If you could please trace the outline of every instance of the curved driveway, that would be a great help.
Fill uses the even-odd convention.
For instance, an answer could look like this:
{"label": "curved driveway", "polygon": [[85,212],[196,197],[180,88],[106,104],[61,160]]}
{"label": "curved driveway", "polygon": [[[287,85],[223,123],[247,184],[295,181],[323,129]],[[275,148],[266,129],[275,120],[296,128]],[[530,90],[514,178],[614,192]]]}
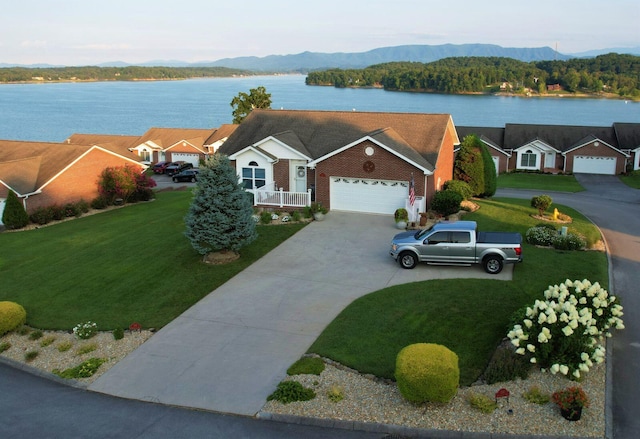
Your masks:
{"label": "curved driveway", "polygon": [[[575,176],[587,191],[574,194],[546,192],[553,198],[554,203],[569,205],[587,216],[600,227],[605,237],[611,256],[611,290],[620,297],[624,310],[625,330],[616,332],[609,346],[613,353],[610,378],[612,382],[611,394],[612,402],[609,407],[612,421],[609,430],[615,439],[640,439],[640,256],[640,190],[631,189],[619,181],[618,177],[580,174]],[[498,190],[497,196],[528,198],[541,193],[540,191]]]}
{"label": "curved driveway", "polygon": [[211,293],[161,330],[148,341],[94,382],[88,389],[122,397],[242,415],[255,415],[286,374],[287,368],[304,354],[326,326],[354,299],[388,286],[435,278],[468,277],[511,279],[514,266],[508,266],[497,276],[488,275],[479,267],[446,267],[421,265],[412,270],[403,270],[388,254],[391,237],[397,232],[390,216],[354,214],[331,212],[323,222],[313,222],[258,261]]}

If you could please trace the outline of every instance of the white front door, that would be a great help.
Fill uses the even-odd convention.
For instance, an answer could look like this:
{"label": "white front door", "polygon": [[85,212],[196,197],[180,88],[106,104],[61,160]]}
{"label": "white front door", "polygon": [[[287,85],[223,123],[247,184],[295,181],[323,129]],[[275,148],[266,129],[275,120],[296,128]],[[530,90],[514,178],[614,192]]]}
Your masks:
{"label": "white front door", "polygon": [[291,160],[290,165],[291,167],[290,172],[291,176],[290,181],[290,190],[297,192],[307,192],[307,170],[305,161]]}
{"label": "white front door", "polygon": [[545,160],[544,167],[547,168],[555,168],[555,161],[556,157],[554,152],[548,152],[550,153],[545,153]]}

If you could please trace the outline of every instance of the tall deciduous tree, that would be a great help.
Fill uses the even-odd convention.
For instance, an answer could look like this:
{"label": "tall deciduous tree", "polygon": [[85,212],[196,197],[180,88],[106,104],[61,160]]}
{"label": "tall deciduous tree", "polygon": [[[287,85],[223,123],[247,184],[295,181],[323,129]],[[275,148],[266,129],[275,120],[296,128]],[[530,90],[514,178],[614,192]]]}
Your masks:
{"label": "tall deciduous tree", "polygon": [[250,113],[254,109],[258,108],[263,109],[271,108],[271,94],[266,92],[266,87],[260,86],[250,90],[249,94],[241,92],[237,96],[233,98],[230,104],[234,109],[232,113],[233,117],[233,124],[240,124]]}
{"label": "tall deciduous tree", "polygon": [[9,229],[19,229],[26,226],[29,222],[29,217],[23,205],[17,197],[14,191],[9,190],[7,197],[6,202],[2,216],[2,223]]}
{"label": "tall deciduous tree", "polygon": [[190,241],[194,249],[203,255],[214,251],[229,251],[238,252],[240,248],[257,239],[256,224],[252,216],[253,211],[250,199],[238,181],[238,177],[228,158],[224,155],[216,154],[205,161],[204,165],[200,167],[195,195],[185,218],[186,228],[185,234]]}

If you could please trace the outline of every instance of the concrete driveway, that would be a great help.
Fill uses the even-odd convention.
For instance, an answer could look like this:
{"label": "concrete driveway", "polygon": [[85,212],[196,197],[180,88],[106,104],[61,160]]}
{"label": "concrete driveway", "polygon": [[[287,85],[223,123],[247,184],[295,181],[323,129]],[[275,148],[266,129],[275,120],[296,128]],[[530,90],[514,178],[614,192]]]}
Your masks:
{"label": "concrete driveway", "polygon": [[479,266],[465,267],[449,267],[421,265],[412,270],[404,270],[388,256],[390,240],[398,230],[393,227],[392,217],[384,216],[331,212],[324,221],[312,223],[261,259],[211,293],[157,333],[152,338],[94,382],[89,389],[121,397],[243,415],[255,415],[265,403],[266,398],[286,375],[286,369],[303,355],[327,325],[354,299],[388,286],[430,279],[467,277],[511,280],[514,268],[510,264],[497,276],[487,275]]}

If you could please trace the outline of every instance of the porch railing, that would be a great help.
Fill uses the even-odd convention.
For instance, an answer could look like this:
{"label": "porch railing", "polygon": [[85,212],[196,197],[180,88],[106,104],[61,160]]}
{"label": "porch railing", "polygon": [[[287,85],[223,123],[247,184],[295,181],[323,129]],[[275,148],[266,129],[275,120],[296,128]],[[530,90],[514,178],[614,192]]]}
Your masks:
{"label": "porch railing", "polygon": [[261,188],[257,190],[250,190],[254,195],[254,205],[263,205],[283,207],[303,207],[311,205],[311,188],[306,192],[292,192],[280,190],[263,190]]}

